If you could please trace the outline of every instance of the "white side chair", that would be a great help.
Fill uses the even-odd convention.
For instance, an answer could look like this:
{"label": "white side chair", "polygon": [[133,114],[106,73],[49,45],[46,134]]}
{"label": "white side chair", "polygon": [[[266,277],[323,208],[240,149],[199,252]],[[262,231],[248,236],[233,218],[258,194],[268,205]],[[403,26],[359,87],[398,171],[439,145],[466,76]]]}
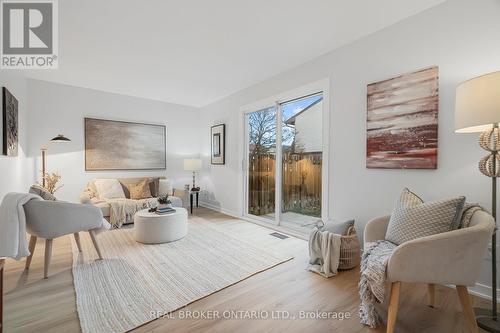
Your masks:
{"label": "white side chair", "polygon": [[[387,279],[391,284],[391,290],[387,321],[387,333],[394,332],[398,308],[400,288],[402,282],[413,283],[424,283],[428,285],[430,305],[434,307],[434,288],[435,284],[446,285],[456,285],[458,295],[471,332],[477,332],[478,330],[467,287],[474,286],[480,272],[481,265],[495,226],[493,216],[483,211],[477,211],[473,216],[469,227],[412,240],[399,245],[389,259],[387,266]],[[365,249],[369,242],[384,240],[390,216],[386,216],[372,219],[366,226],[364,232]]]}
{"label": "white side chair", "polygon": [[99,258],[102,259],[101,252],[97,240],[95,231],[103,226],[103,216],[100,209],[92,205],[77,204],[58,201],[37,201],[33,200],[24,205],[27,231],[31,236],[29,244],[30,255],[27,259],[25,268],[29,269],[36,244],[38,238],[45,238],[45,244],[44,278],[48,277],[50,263],[52,251],[52,243],[53,239],[64,235],[73,234],[80,253],[82,251],[79,236],[79,232],[84,231],[89,232],[90,236]]}

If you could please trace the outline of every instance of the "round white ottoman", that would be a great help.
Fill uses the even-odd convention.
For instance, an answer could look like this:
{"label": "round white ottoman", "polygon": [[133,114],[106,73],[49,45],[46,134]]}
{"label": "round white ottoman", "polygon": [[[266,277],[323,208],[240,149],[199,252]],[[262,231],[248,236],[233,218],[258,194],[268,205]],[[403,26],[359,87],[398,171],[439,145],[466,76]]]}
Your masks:
{"label": "round white ottoman", "polygon": [[178,240],[186,236],[188,231],[187,218],[188,216],[186,208],[175,207],[176,212],[168,214],[162,215],[151,213],[146,209],[136,213],[134,219],[134,237],[137,242],[151,244],[171,242]]}

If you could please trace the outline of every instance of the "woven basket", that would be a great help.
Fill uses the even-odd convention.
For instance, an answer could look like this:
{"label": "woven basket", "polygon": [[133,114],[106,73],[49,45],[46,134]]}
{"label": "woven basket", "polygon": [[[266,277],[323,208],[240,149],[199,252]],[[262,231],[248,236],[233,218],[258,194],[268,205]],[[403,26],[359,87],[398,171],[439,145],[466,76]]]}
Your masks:
{"label": "woven basket", "polygon": [[354,227],[350,227],[346,236],[341,236],[340,256],[339,265],[338,269],[345,270],[351,269],[359,265],[361,257],[360,252],[360,244]]}

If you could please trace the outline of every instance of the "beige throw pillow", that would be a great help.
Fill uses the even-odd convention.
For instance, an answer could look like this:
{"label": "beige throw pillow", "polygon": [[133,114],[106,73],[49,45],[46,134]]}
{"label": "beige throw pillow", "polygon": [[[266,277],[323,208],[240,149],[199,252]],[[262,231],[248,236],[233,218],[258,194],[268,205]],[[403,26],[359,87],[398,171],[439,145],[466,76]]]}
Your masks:
{"label": "beige throw pillow", "polygon": [[94,181],[97,192],[99,199],[108,199],[125,198],[125,194],[122,187],[121,183],[116,179],[98,179]]}
{"label": "beige throw pillow", "polygon": [[152,197],[149,184],[151,182],[148,180],[144,180],[136,184],[129,187],[130,194],[130,198],[136,200],[144,199]]}

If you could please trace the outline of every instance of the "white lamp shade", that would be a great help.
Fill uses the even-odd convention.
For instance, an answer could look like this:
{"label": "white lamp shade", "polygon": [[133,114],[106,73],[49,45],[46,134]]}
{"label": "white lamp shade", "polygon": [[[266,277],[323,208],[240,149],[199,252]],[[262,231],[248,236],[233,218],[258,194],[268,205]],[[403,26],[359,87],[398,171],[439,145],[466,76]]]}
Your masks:
{"label": "white lamp shade", "polygon": [[455,119],[455,132],[460,133],[465,133],[482,132],[492,127],[492,124],[496,124],[500,123],[500,71],[480,76],[464,82],[457,87],[456,92]]}
{"label": "white lamp shade", "polygon": [[200,159],[184,159],[184,170],[189,171],[196,171],[201,170],[202,166],[202,160]]}

